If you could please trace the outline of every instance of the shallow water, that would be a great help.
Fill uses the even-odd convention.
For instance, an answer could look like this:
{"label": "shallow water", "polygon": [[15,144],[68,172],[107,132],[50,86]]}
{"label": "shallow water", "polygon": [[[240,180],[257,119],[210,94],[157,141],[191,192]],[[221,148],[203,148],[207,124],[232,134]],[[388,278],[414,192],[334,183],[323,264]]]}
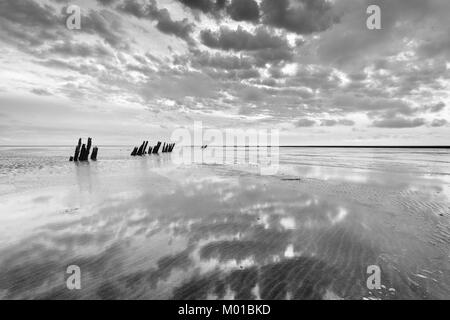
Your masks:
{"label": "shallow water", "polygon": [[[269,175],[260,175],[256,162],[247,160],[256,149],[226,149],[223,153],[237,152],[222,165],[219,147],[212,158],[196,157],[205,152],[194,148],[194,162],[180,162],[175,153],[129,158],[130,148],[120,147],[100,148],[99,161],[81,164],[67,162],[73,148],[4,148],[0,150],[0,299],[59,299],[85,298],[98,299],[413,299],[450,299],[450,151],[439,149],[360,149],[280,148],[276,173]],[[71,291],[66,288],[66,269],[70,264],[81,267],[82,289]],[[381,268],[381,288],[369,290],[366,284],[370,264]]]}

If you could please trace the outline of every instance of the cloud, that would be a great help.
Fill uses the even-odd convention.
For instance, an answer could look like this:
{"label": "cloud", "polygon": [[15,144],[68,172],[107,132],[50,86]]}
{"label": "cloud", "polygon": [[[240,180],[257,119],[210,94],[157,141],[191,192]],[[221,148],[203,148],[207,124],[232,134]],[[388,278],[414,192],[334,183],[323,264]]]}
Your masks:
{"label": "cloud", "polygon": [[63,16],[59,15],[52,6],[45,4],[39,4],[32,0],[5,0],[0,2],[0,40],[16,47],[25,52],[31,52],[34,48],[42,45],[48,41],[54,41],[68,34],[63,28],[64,24]]}
{"label": "cloud", "polygon": [[55,11],[53,7],[46,4],[39,4],[31,0],[2,0],[0,3],[0,17],[10,22],[17,23],[24,27],[45,27],[50,28],[55,26],[60,23],[61,19],[56,18]]}
{"label": "cloud", "polygon": [[334,23],[338,22],[338,18],[333,11],[331,3],[325,0],[263,0],[261,6],[264,23],[273,26],[303,35],[326,30],[331,27]]}
{"label": "cloud", "polygon": [[48,90],[41,88],[34,88],[30,91],[34,94],[42,96],[48,96],[52,95]]}
{"label": "cloud", "polygon": [[210,53],[207,51],[194,51],[191,60],[195,67],[210,67],[223,69],[230,70],[251,69],[254,65],[254,61],[250,57],[233,55],[228,55],[217,53]]}
{"label": "cloud", "polygon": [[347,126],[352,126],[356,123],[354,121],[346,119],[337,119],[339,120],[333,119],[327,119],[321,121],[321,126],[325,126],[330,127],[338,125]]}
{"label": "cloud", "polygon": [[424,112],[425,111],[428,111],[434,113],[440,112],[441,111],[446,107],[445,103],[441,102],[440,102],[433,105],[428,105],[423,107]]}
{"label": "cloud", "polygon": [[211,13],[213,12],[224,8],[226,1],[222,0],[177,0],[189,8],[202,11],[204,13]]}
{"label": "cloud", "polygon": [[113,56],[113,53],[104,46],[99,43],[93,44],[73,42],[74,41],[66,41],[64,42],[55,44],[46,50],[44,54],[57,54],[61,56],[76,57],[102,57]]}
{"label": "cloud", "polygon": [[448,121],[444,119],[435,119],[431,124],[432,127],[441,127],[447,125]]}
{"label": "cloud", "polygon": [[374,127],[383,128],[395,128],[399,129],[404,128],[413,128],[422,126],[425,124],[425,120],[422,118],[409,119],[403,118],[392,118],[388,119],[385,119],[374,121],[373,124]]}
{"label": "cloud", "polygon": [[353,120],[345,119],[340,119],[338,122],[339,125],[347,126],[351,126],[355,125],[355,122]]}
{"label": "cloud", "polygon": [[227,11],[231,18],[236,21],[250,21],[254,22],[258,21],[260,16],[258,3],[254,0],[232,0],[231,4],[227,7]]}
{"label": "cloud", "polygon": [[369,117],[374,117],[382,115],[385,118],[391,118],[400,115],[410,116],[416,113],[418,111],[406,102],[400,99],[394,98],[389,98],[365,96],[360,94],[337,94],[332,100],[332,105],[337,109],[346,112],[352,112],[365,111]]}
{"label": "cloud", "polygon": [[109,6],[116,2],[118,0],[97,0],[97,2],[105,6]]}
{"label": "cloud", "polygon": [[[113,47],[120,49],[128,49],[128,43],[124,39],[122,25],[120,17],[115,13],[105,9],[100,11],[90,10],[88,12],[81,15],[81,32],[100,37],[107,43]],[[63,7],[61,11],[65,16],[66,9]],[[65,28],[65,22],[59,26]],[[73,32],[68,33],[72,36]]]}
{"label": "cloud", "polygon": [[158,22],[156,26],[158,30],[164,33],[174,35],[182,39],[186,40],[190,40],[190,35],[193,30],[193,24],[188,21],[188,19],[184,19],[180,21],[173,21],[170,16],[168,9],[163,9],[159,11],[158,19],[157,17]]}
{"label": "cloud", "polygon": [[296,127],[311,127],[315,125],[317,123],[313,120],[308,119],[304,118],[306,119],[301,119],[299,120],[295,123]]}
{"label": "cloud", "polygon": [[141,3],[136,0],[126,0],[125,2],[117,6],[118,10],[132,15],[138,18],[145,18],[150,20],[157,21],[156,28],[160,31],[166,34],[173,35],[192,43],[191,35],[194,25],[186,18],[179,21],[173,21],[167,9],[158,9],[157,5],[155,0],[152,0],[147,3]]}
{"label": "cloud", "polygon": [[238,27],[235,31],[227,27],[222,27],[219,31],[215,32],[208,30],[201,31],[201,39],[203,44],[211,48],[237,52],[242,51],[252,52],[255,57],[261,62],[272,61],[280,61],[292,59],[292,49],[285,38],[272,33],[266,27],[258,27],[254,33],[245,30],[241,27]]}

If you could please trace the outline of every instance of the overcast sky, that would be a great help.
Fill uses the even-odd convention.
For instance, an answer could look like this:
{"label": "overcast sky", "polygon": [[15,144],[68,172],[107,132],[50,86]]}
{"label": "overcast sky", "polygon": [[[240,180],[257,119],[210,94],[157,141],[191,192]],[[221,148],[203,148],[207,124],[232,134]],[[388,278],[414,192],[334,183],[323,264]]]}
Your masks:
{"label": "overcast sky", "polygon": [[[0,0],[0,144],[73,144],[79,136],[92,136],[97,144],[134,144],[143,139],[168,139],[175,128],[192,127],[194,120],[203,121],[204,127],[224,129],[275,128],[281,130],[281,144],[343,144],[347,145],[450,144],[450,0],[442,0],[119,0],[78,1],[54,0]],[[81,30],[70,30],[66,28],[67,4],[78,4],[82,11]],[[382,30],[367,30],[367,8],[371,3],[381,6]]]}

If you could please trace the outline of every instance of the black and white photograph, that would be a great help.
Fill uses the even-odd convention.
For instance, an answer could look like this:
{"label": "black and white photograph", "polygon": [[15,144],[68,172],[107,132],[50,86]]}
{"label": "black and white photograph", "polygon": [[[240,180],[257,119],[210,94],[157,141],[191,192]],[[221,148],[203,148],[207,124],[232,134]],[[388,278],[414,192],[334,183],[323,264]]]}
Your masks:
{"label": "black and white photograph", "polygon": [[291,305],[306,300],[450,300],[450,0],[0,0],[0,300],[136,300],[178,302],[166,312],[189,319],[252,315],[269,319],[276,309],[275,300]]}

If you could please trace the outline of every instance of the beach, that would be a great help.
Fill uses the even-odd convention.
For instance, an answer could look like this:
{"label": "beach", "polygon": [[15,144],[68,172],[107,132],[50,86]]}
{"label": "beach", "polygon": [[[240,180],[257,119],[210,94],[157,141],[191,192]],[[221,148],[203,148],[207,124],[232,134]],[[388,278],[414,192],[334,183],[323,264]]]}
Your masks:
{"label": "beach", "polygon": [[[312,148],[292,147],[280,148],[277,171],[273,174],[261,175],[256,164],[245,160],[246,148],[230,148],[237,153],[233,161],[225,163],[197,160],[187,163],[175,162],[172,153],[131,158],[131,147],[99,147],[99,161],[82,163],[68,162],[73,147],[0,147],[0,299],[323,299],[450,299],[450,149],[425,148]],[[81,290],[67,290],[67,269],[71,265],[79,266],[81,273]],[[381,271],[381,289],[368,289],[368,266],[378,266]],[[199,148],[191,148],[195,154],[206,152]]]}

